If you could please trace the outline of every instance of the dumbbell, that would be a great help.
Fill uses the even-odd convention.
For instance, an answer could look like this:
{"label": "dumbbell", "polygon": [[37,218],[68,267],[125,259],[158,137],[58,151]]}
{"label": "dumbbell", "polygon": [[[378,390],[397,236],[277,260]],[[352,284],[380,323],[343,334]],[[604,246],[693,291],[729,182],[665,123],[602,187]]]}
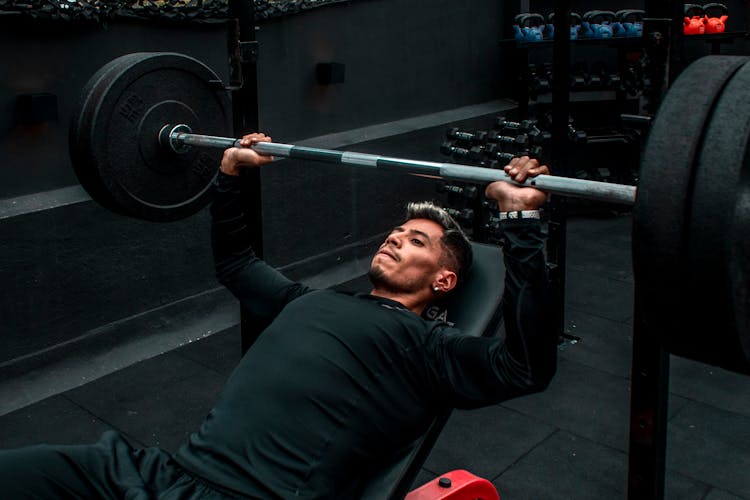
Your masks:
{"label": "dumbbell", "polygon": [[606,167],[598,167],[595,172],[596,172],[595,179],[601,182],[609,182],[611,179],[611,171]]}
{"label": "dumbbell", "polygon": [[446,156],[450,156],[457,159],[469,159],[470,155],[469,149],[456,146],[453,142],[446,141],[448,142],[443,142],[440,148],[441,153]]}
{"label": "dumbbell", "polygon": [[437,191],[441,193],[445,193],[457,195],[464,198],[471,200],[476,199],[478,194],[478,190],[476,186],[462,186],[453,184],[449,184],[444,182],[440,182],[437,186]]}
{"label": "dumbbell", "polygon": [[644,77],[643,71],[640,64],[635,63],[633,64],[628,64],[623,68],[623,72],[621,75],[621,83],[622,89],[626,91],[629,95],[634,96],[638,95],[643,90],[646,83]]}
{"label": "dumbbell", "polygon": [[507,120],[505,116],[496,117],[493,129],[503,131],[526,132],[536,126],[537,120],[524,120],[520,122],[511,121]]}
{"label": "dumbbell", "polygon": [[492,160],[490,163],[494,162],[495,164],[494,166],[490,165],[488,168],[495,168],[499,169],[502,168],[509,163],[512,159],[516,157],[514,154],[506,152],[501,151],[497,151],[491,155]]}
{"label": "dumbbell", "polygon": [[523,130],[523,133],[519,134],[515,137],[503,135],[495,131],[488,132],[488,141],[493,142],[499,145],[512,145],[518,148],[522,148],[527,145],[542,145],[546,143],[552,138],[549,132],[540,130],[539,128],[533,125],[527,124],[527,126],[517,128],[514,130]]}
{"label": "dumbbell", "polygon": [[469,155],[472,160],[479,161],[484,156],[490,155],[497,150],[497,144],[490,143],[480,146],[474,146],[469,149]]}
{"label": "dumbbell", "polygon": [[607,80],[605,84],[606,88],[617,91],[623,90],[623,87],[620,74],[618,72],[614,72],[607,75]]}
{"label": "dumbbell", "polygon": [[474,218],[474,211],[468,208],[462,209],[454,209],[449,207],[444,210],[460,223],[465,224],[472,222]]}
{"label": "dumbbell", "polygon": [[508,146],[518,149],[522,149],[529,145],[529,139],[528,135],[523,133],[515,136],[509,136],[503,135],[493,130],[488,133],[487,140],[492,143],[496,144],[501,147]]}
{"label": "dumbbell", "polygon": [[456,127],[452,127],[447,130],[446,134],[447,138],[460,141],[475,143],[476,144],[486,142],[487,132],[481,131],[474,133],[467,132],[463,131]]}
{"label": "dumbbell", "polygon": [[572,124],[568,124],[568,132],[569,140],[576,144],[582,144],[587,142],[587,135],[585,131],[575,129]]}
{"label": "dumbbell", "polygon": [[570,82],[570,89],[573,91],[580,91],[588,89],[589,79],[589,75],[586,66],[582,63],[576,63],[571,67]]}
{"label": "dumbbell", "polygon": [[619,77],[610,73],[604,61],[595,61],[591,67],[591,76],[590,87],[600,89],[617,89],[617,85],[614,83],[619,83]]}
{"label": "dumbbell", "polygon": [[528,75],[527,79],[530,93],[530,96],[534,99],[540,95],[551,91],[551,84],[546,75],[539,73],[535,64],[528,64]]}
{"label": "dumbbell", "polygon": [[527,132],[529,143],[534,145],[541,146],[548,143],[551,139],[551,134],[547,131],[543,131],[537,128],[538,127],[534,127]]}
{"label": "dumbbell", "polygon": [[505,151],[498,151],[487,157],[498,162],[499,164],[497,168],[501,168],[506,165],[514,158],[525,156],[532,158],[540,158],[542,154],[542,149],[540,146],[526,145],[524,147],[518,148],[513,153]]}

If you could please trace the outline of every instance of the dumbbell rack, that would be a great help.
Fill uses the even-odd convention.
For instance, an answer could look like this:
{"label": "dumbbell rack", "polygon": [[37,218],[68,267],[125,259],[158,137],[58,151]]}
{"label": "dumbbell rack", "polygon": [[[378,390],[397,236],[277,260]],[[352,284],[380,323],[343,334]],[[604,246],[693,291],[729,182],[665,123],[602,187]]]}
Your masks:
{"label": "dumbbell rack", "polygon": [[[633,333],[630,415],[630,437],[628,455],[628,499],[663,499],[665,482],[667,418],[670,355],[641,320],[646,314],[647,304],[640,300],[636,286]],[[605,44],[625,49],[638,42],[647,53],[650,64],[646,75],[651,85],[645,94],[648,113],[655,114],[668,86],[688,63],[685,46],[696,42],[710,44],[712,54],[720,53],[721,46],[749,36],[744,32],[732,32],[719,35],[682,36],[682,2],[646,0],[644,8],[646,15],[643,39],[593,41],[577,40],[573,42],[567,37],[555,37],[554,42],[520,43],[514,40],[501,42],[512,48],[516,57],[515,67],[527,67],[530,49],[547,45],[554,46],[554,75],[566,79],[570,68],[570,45]],[[570,101],[569,89],[555,88],[552,99],[557,126],[553,133],[555,144],[552,153],[558,164],[566,164],[566,153],[562,139],[564,135],[561,129],[568,118]],[[555,262],[565,263],[565,204],[553,207],[550,225],[550,239],[556,236],[553,225],[559,217],[561,238],[556,242],[550,242],[548,254]],[[567,32],[571,1],[555,2],[555,34]],[[521,112],[527,112],[529,96],[524,86],[516,91]],[[750,3],[744,20],[750,25]],[[560,280],[564,285],[564,274]]]}
{"label": "dumbbell rack", "polygon": [[[513,68],[524,68],[523,73],[516,78],[514,94],[518,103],[519,116],[525,116],[529,114],[529,101],[545,101],[552,92],[550,88],[537,93],[530,92],[532,52],[548,52],[554,49],[554,40],[548,40],[537,42],[528,42],[512,40],[502,40],[500,44],[510,49],[513,57]],[[640,49],[642,43],[640,39],[623,37],[604,39],[583,39],[570,41],[571,45],[583,49],[594,47],[615,49],[617,53],[618,69],[616,73],[622,81],[628,69],[624,62],[628,52]],[[621,108],[629,97],[627,90],[623,88],[588,88],[588,84],[583,84],[579,87],[570,88],[574,95],[572,100],[615,100]],[[570,70],[565,76],[566,81],[572,76]],[[537,65],[535,71],[539,71],[541,65]]]}

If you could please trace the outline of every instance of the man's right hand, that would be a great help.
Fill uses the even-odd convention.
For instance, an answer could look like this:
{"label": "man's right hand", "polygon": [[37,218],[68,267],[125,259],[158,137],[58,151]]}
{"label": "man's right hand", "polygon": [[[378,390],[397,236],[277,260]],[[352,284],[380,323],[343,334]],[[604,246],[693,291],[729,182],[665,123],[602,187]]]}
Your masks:
{"label": "man's right hand", "polygon": [[271,138],[262,133],[251,133],[243,136],[241,140],[241,147],[233,147],[225,150],[221,161],[220,169],[223,173],[234,176],[238,175],[242,169],[247,168],[259,167],[273,161],[273,156],[262,155],[249,148],[254,144],[260,142],[272,142]]}
{"label": "man's right hand", "polygon": [[[547,200],[547,194],[533,187],[522,187],[503,181],[497,181],[488,185],[485,192],[487,198],[497,201],[499,210],[504,212],[508,211],[531,210],[539,209]],[[503,170],[514,180],[518,182],[523,182],[529,177],[534,177],[538,175],[550,175],[549,167],[539,164],[538,160],[525,157],[514,158]]]}

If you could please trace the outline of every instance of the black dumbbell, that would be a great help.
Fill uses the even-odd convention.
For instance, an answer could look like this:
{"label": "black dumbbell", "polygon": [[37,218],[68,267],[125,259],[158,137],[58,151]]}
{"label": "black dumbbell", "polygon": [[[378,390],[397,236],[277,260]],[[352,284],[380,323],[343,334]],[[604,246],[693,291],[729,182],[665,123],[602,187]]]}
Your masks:
{"label": "black dumbbell", "polygon": [[487,140],[492,143],[502,146],[511,146],[517,149],[523,148],[529,144],[529,138],[527,134],[519,134],[515,136],[507,136],[497,132],[498,131],[490,131],[487,136]]}
{"label": "black dumbbell", "polygon": [[475,161],[481,160],[482,157],[490,155],[497,150],[497,145],[490,143],[485,145],[479,146],[474,146],[470,148],[469,153],[470,158]]}
{"label": "black dumbbell", "polygon": [[595,180],[602,182],[609,182],[611,179],[611,171],[606,167],[600,167],[596,169]]}
{"label": "black dumbbell", "polygon": [[593,65],[591,71],[588,75],[587,87],[592,90],[600,90],[604,88],[607,78],[606,68],[602,66]]}
{"label": "black dumbbell", "polygon": [[512,159],[516,157],[514,154],[506,152],[501,151],[497,151],[491,155],[492,160],[496,162],[498,166],[491,166],[488,168],[502,168],[509,163]]}
{"label": "black dumbbell", "polygon": [[440,182],[437,187],[438,192],[442,193],[446,193],[453,194],[463,197],[467,199],[475,199],[478,194],[478,190],[476,186],[462,186]]}
{"label": "black dumbbell", "polygon": [[543,131],[535,127],[534,127],[527,132],[529,143],[540,146],[548,143],[551,139],[551,132]]}
{"label": "black dumbbell", "polygon": [[467,159],[470,157],[470,153],[469,149],[456,146],[453,142],[444,142],[440,148],[441,153],[444,155],[459,159]]}
{"label": "black dumbbell", "polygon": [[460,223],[466,224],[474,220],[474,211],[471,209],[461,209],[445,208],[445,211]]}
{"label": "black dumbbell", "polygon": [[608,79],[606,85],[608,89],[618,91],[624,90],[621,79],[620,74],[616,72],[608,74]]}
{"label": "black dumbbell", "polygon": [[467,132],[459,130],[457,127],[452,127],[447,130],[446,135],[448,139],[450,139],[478,144],[486,141],[487,132],[481,131],[474,133]]}
{"label": "black dumbbell", "polygon": [[587,143],[587,136],[586,132],[581,130],[577,130],[572,124],[568,124],[568,130],[569,140],[577,144]]}
{"label": "black dumbbell", "polygon": [[527,76],[530,93],[533,99],[534,98],[541,94],[547,93],[551,91],[551,83],[544,73],[538,71],[536,65],[529,63]]}
{"label": "black dumbbell", "polygon": [[528,146],[527,148],[519,150],[516,154],[515,157],[527,156],[531,158],[537,158],[535,159],[541,158],[542,152],[542,148],[538,146]]}
{"label": "black dumbbell", "polygon": [[590,75],[588,74],[585,66],[581,63],[574,64],[571,69],[570,82],[570,89],[574,91],[586,90],[588,87]]}
{"label": "black dumbbell", "polygon": [[532,129],[536,127],[536,120],[524,120],[520,122],[511,121],[507,120],[505,116],[500,116],[495,119],[494,129],[502,131],[525,132]]}

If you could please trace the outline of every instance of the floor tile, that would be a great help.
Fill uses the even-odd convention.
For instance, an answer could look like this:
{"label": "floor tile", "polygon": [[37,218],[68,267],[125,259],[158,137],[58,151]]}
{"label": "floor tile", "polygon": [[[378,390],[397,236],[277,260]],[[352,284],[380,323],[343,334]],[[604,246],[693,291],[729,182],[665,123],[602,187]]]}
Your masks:
{"label": "floor tile", "polygon": [[147,446],[159,446],[172,452],[198,427],[216,399],[226,378],[190,360],[172,353],[141,362],[128,369],[118,372],[66,393],[68,398],[109,424],[121,430],[136,444]]}
{"label": "floor tile", "polygon": [[592,500],[625,498],[627,483],[627,457],[625,453],[560,430],[537,447],[530,453],[524,456],[508,470],[493,482],[499,491],[502,500],[557,500],[561,499]]}
{"label": "floor tile", "polygon": [[618,322],[622,323],[631,320],[633,313],[633,285],[624,281],[585,272],[573,273],[569,271],[567,276],[566,287],[566,304],[567,308],[575,309]]}
{"label": "floor tile", "polygon": [[628,379],[616,376],[561,359],[557,373],[546,391],[505,402],[503,406],[508,407],[553,426],[566,430],[591,440],[623,451],[627,450],[629,422],[629,410],[630,396]]}
{"label": "floor tile", "polygon": [[492,406],[468,411],[454,410],[423,467],[437,475],[457,469],[465,469],[480,477],[490,479],[496,476],[552,433],[556,429],[549,425],[499,406]]}
{"label": "floor tile", "polygon": [[565,333],[580,339],[574,342],[569,341],[560,346],[559,354],[563,358],[621,377],[629,377],[631,368],[632,344],[632,326],[606,319],[596,315],[570,308],[566,313],[565,326]]}
{"label": "floor tile", "polygon": [[185,357],[213,370],[222,375],[227,376],[233,371],[241,358],[241,345],[240,330],[239,325],[235,327],[219,332],[200,340],[186,345],[174,351],[178,355]]}
{"label": "floor tile", "polygon": [[750,417],[729,412],[696,402],[691,402],[669,421],[667,448],[667,466],[687,476],[718,487],[732,494],[743,497],[750,497],[750,421]]}
{"label": "floor tile", "polygon": [[750,377],[705,364],[674,356],[670,357],[670,392],[726,410],[750,417]]}
{"label": "floor tile", "polygon": [[712,488],[706,496],[704,500],[749,500],[750,497],[742,497],[734,495],[719,488]]}
{"label": "floor tile", "polygon": [[11,448],[41,443],[60,444],[73,444],[92,443],[98,440],[101,434],[106,430],[110,428],[107,424],[61,395],[57,395],[46,399],[34,404],[7,414],[0,417],[0,449]]}
{"label": "floor tile", "polygon": [[666,470],[665,475],[665,481],[664,498],[670,500],[703,500],[710,487],[702,482],[693,480],[677,472],[670,470]]}

